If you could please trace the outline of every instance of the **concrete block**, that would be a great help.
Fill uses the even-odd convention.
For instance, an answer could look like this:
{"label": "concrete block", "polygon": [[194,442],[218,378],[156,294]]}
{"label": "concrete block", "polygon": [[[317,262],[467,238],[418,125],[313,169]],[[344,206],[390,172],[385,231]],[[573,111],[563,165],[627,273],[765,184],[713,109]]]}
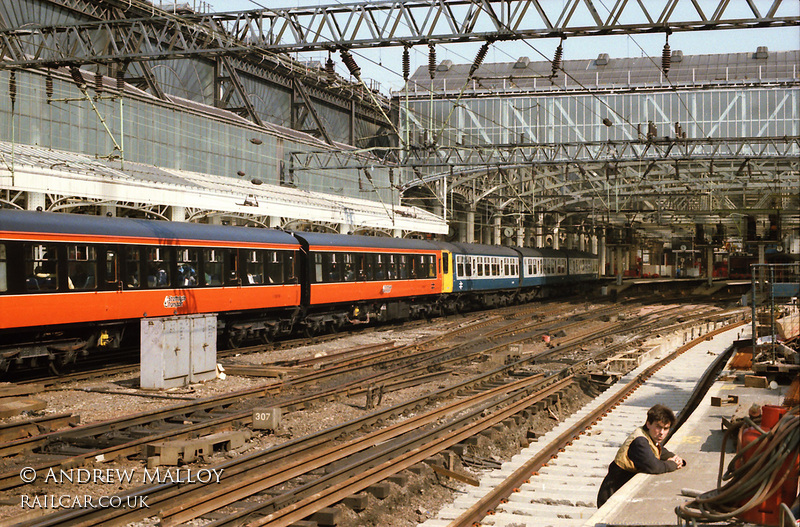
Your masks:
{"label": "concrete block", "polygon": [[406,469],[413,474],[418,475],[428,475],[432,473],[432,471],[429,466],[425,463],[418,463]]}
{"label": "concrete block", "polygon": [[370,493],[376,498],[382,500],[389,496],[391,492],[391,486],[387,483],[377,483],[367,487],[366,492]]}
{"label": "concrete block", "polygon": [[408,483],[408,477],[404,474],[401,473],[393,475],[386,479],[391,483],[397,484],[399,486],[406,486]]}
{"label": "concrete block", "polygon": [[745,375],[745,387],[762,388],[768,388],[768,381],[766,377],[753,375]]}
{"label": "concrete block", "polygon": [[341,509],[329,507],[321,509],[313,514],[310,518],[315,523],[320,526],[336,526],[341,516]]}
{"label": "concrete block", "polygon": [[363,510],[367,507],[369,499],[367,494],[363,493],[359,493],[348,497],[341,501],[343,504],[352,510],[359,512]]}
{"label": "concrete block", "polygon": [[261,408],[253,409],[252,426],[254,430],[277,430],[281,423],[281,407],[273,407],[271,408]]}
{"label": "concrete block", "polygon": [[150,443],[146,445],[145,454],[148,459],[148,463],[156,463],[167,466],[176,466],[181,463],[190,463],[196,460],[211,455],[215,450],[233,450],[241,447],[251,436],[250,430],[240,430],[236,431],[222,432],[194,439],[187,440],[165,441]]}
{"label": "concrete block", "polygon": [[466,447],[466,445],[462,444],[457,444],[450,447],[449,450],[453,452],[456,456],[463,457]]}

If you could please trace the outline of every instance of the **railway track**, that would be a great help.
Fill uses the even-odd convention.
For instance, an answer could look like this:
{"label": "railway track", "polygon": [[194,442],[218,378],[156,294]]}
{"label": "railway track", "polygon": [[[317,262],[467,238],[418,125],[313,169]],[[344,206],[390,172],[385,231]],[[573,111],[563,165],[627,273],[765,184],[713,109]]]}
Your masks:
{"label": "railway track", "polygon": [[[495,471],[485,474],[478,487],[468,489],[456,502],[439,512],[438,518],[424,522],[423,527],[470,527],[490,514],[494,526],[522,524],[581,526],[596,510],[595,499],[609,462],[632,429],[641,424],[644,409],[658,402],[666,404],[680,413],[681,420],[692,410],[691,402],[696,392],[706,389],[708,381],[716,372],[710,365],[725,359],[726,355],[712,356],[701,346],[716,335],[736,329],[746,322],[742,321],[724,326],[695,339],[653,364],[643,366],[621,378],[618,383],[542,437],[538,443],[530,446]],[[647,384],[670,383],[672,397],[666,397],[663,391]],[[683,356],[696,349],[690,358]],[[579,468],[592,467],[576,474]],[[682,360],[691,367],[676,363]]]}
{"label": "railway track", "polygon": [[[577,353],[590,339],[602,339],[620,330],[620,323],[631,329],[643,330],[658,322],[644,319],[637,325],[628,320],[618,321],[599,330],[582,332],[578,329],[593,317],[614,317],[615,309],[608,309],[596,313],[580,315],[580,319],[567,325],[563,322],[545,318],[536,309],[515,317],[510,313],[464,324],[452,330],[447,338],[433,337],[422,343],[399,347],[391,346],[381,351],[353,350],[352,357],[344,354],[327,357],[328,361],[315,360],[301,368],[307,370],[309,365],[319,367],[319,371],[302,373],[268,387],[270,397],[287,393],[291,388],[317,386],[330,382],[345,371],[351,376],[353,371],[362,368],[365,373],[356,381],[327,390],[319,390],[304,400],[287,398],[280,403],[287,411],[309,403],[313,400],[329,400],[340,394],[368,393],[371,387],[378,385],[385,391],[412,383],[417,379],[444,378],[455,365],[477,361],[501,353],[512,345],[540,338],[543,332],[569,331],[572,338],[563,340],[556,347],[524,356],[511,356],[488,372],[449,386],[421,400],[414,400],[372,413],[360,420],[329,430],[311,438],[289,442],[285,448],[295,448],[299,450],[285,450],[274,459],[298,460],[303,449],[320,450],[320,446],[332,440],[395,421],[403,414],[416,413],[423,409],[463,394],[473,393],[482,394],[492,389],[517,391],[512,399],[519,399],[522,388],[511,388],[522,372],[525,382],[544,382],[525,370],[531,365],[554,360],[555,356],[573,353],[581,355],[555,375],[551,373],[547,378],[548,384],[563,378],[573,379],[574,371],[580,371],[587,361],[598,361],[603,355],[614,351],[612,346],[601,353]],[[168,410],[174,413],[172,417],[158,419],[161,423],[169,419],[186,422],[188,416],[206,416],[163,435],[148,436],[114,446],[112,450],[93,450],[53,462],[49,466],[75,466],[89,459],[108,459],[140,453],[143,443],[157,439],[183,437],[205,431],[245,424],[252,415],[252,410],[231,410],[229,403],[222,401],[203,401],[197,409],[189,411],[193,406],[189,402]],[[431,456],[433,451],[442,452],[442,444],[455,445],[518,414],[520,409],[506,416],[496,401],[492,406],[504,416],[497,421],[485,421],[486,428],[467,431],[440,431],[430,439],[431,445],[423,450],[427,455],[418,460],[416,456],[404,457],[403,451],[416,450],[424,443],[407,443],[413,439],[386,438],[378,439],[378,444],[398,444],[401,450],[385,454],[384,461],[371,460],[371,466],[378,467],[388,462],[395,467],[409,467]],[[198,490],[199,504],[192,505],[188,498],[182,498],[187,489],[183,486],[181,492],[170,497],[174,489],[163,489],[165,498],[159,510],[168,525],[176,525],[185,520],[188,511],[198,514],[208,513],[210,504],[225,506],[220,502],[208,499],[209,490]],[[272,508],[253,510],[247,516],[255,514],[263,518],[276,518],[277,524],[270,519],[265,524],[283,525],[284,518],[303,518],[314,505],[293,505],[279,514],[277,504],[299,504],[308,498],[302,492],[310,492],[315,496],[321,492],[321,487],[313,487],[313,491],[294,491],[274,501]],[[272,479],[272,486],[263,487],[262,476],[264,459],[254,462],[256,469],[238,468],[226,465],[223,469],[236,478],[231,480],[230,485],[235,485],[235,481],[246,481],[245,488],[252,490],[258,486],[260,492],[274,487],[276,480]],[[351,470],[366,477],[359,483],[351,483],[330,493],[328,500],[341,500],[341,496],[361,485],[371,485],[385,477],[387,468],[365,471],[362,459]],[[60,514],[38,519],[33,525],[66,525],[73,520]],[[18,473],[12,472],[0,476],[1,488],[9,488],[21,484]],[[661,313],[661,323],[681,324],[674,319],[687,316],[681,309]],[[529,399],[527,408],[539,401],[552,402],[559,397],[543,393],[531,393],[525,397],[542,397],[534,401]],[[472,404],[481,409],[472,418],[484,417],[489,408],[476,399]],[[125,525],[131,518],[118,520],[106,518],[99,522],[105,525]],[[88,525],[95,524],[92,519],[78,520],[82,513],[73,510],[69,515],[76,515],[75,524]],[[227,486],[226,496],[238,496],[249,491]],[[133,494],[146,492],[151,498],[157,495],[152,486],[145,489],[135,489]],[[104,423],[96,426],[105,426],[118,431],[126,427],[119,423]],[[442,345],[446,338],[460,340],[454,347]],[[342,481],[340,473],[337,480],[327,483],[332,487],[338,487]],[[226,524],[239,524],[235,516],[230,516]],[[451,433],[454,442],[442,438]],[[497,324],[494,329],[487,330],[488,324]],[[246,394],[238,393],[233,398],[243,398]],[[444,417],[428,417],[436,422]],[[309,462],[311,467],[321,468],[314,462]],[[31,440],[42,440],[46,433]],[[147,510],[129,514],[148,514]],[[364,449],[376,450],[374,444]],[[224,412],[209,419],[207,414],[218,414]],[[374,361],[364,361],[365,357],[371,357]],[[295,483],[301,490],[305,484]],[[317,506],[323,502],[315,498]],[[302,447],[304,441],[310,446]],[[255,393],[246,397],[256,397]]]}

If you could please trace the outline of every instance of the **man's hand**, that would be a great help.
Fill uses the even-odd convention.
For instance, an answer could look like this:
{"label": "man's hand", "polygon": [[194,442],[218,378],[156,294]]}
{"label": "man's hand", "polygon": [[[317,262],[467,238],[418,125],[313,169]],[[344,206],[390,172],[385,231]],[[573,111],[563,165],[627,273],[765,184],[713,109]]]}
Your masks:
{"label": "man's hand", "polygon": [[679,469],[686,465],[686,462],[680,456],[676,455],[668,459],[676,463],[678,469]]}

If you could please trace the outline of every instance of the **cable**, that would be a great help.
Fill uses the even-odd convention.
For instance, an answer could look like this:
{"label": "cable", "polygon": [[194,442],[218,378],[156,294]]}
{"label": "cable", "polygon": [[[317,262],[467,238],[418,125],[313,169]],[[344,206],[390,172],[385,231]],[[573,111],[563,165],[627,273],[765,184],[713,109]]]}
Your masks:
{"label": "cable", "polygon": [[[724,480],[728,481],[725,485],[704,493],[693,500],[676,508],[675,512],[679,518],[704,523],[718,522],[731,519],[757,506],[780,490],[790,474],[797,474],[798,466],[797,456],[800,445],[800,407],[794,407],[788,411],[772,429],[765,432],[749,417],[745,417],[744,424],[753,427],[762,434],[739,451],[729,464],[726,472],[718,481]],[[724,441],[720,458],[725,456]],[[721,459],[720,468],[725,463]],[[738,430],[732,427],[729,432]]]}

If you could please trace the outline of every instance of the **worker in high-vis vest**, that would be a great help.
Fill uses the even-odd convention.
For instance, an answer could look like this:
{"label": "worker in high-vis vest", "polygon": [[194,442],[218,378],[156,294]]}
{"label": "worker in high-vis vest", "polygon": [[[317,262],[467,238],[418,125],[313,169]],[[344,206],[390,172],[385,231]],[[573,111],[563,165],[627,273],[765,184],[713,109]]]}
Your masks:
{"label": "worker in high-vis vest", "polygon": [[614,460],[609,466],[609,470],[600,487],[597,499],[597,504],[600,508],[611,496],[637,473],[659,474],[674,471],[683,467],[687,463],[683,459],[664,448],[661,444],[667,436],[675,420],[675,416],[671,409],[661,404],[656,404],[648,410],[646,424],[636,429],[626,440],[619,449]]}

